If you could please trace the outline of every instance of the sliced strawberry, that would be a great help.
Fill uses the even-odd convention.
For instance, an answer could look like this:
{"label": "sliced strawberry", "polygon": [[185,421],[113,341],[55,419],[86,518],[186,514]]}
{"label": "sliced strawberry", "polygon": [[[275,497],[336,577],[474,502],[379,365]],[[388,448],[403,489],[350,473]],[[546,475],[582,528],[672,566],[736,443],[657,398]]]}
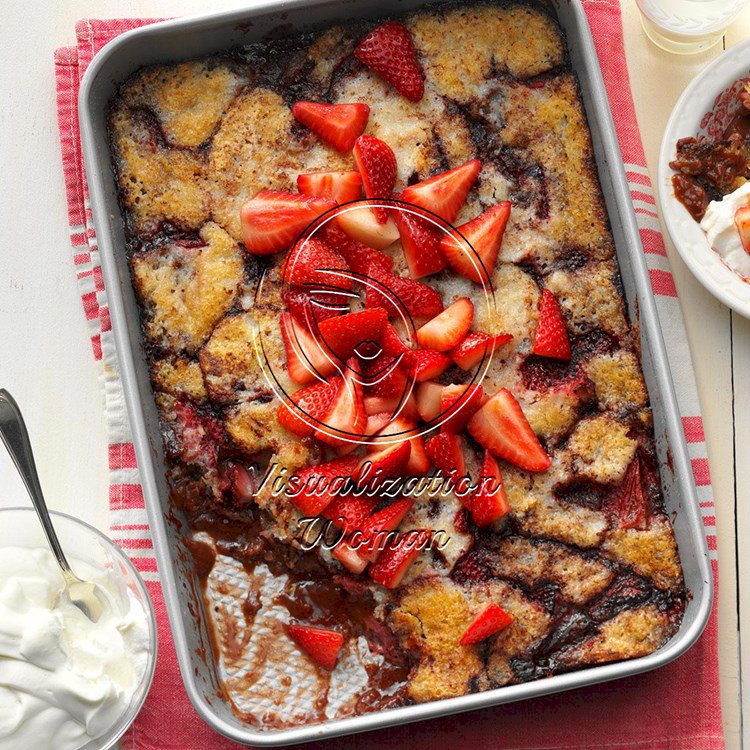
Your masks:
{"label": "sliced strawberry", "polygon": [[651,503],[643,486],[640,457],[637,452],[635,457],[629,466],[621,486],[615,496],[615,502],[614,506],[617,523],[620,528],[644,530],[648,529],[651,512]]}
{"label": "sliced strawberry", "polygon": [[315,516],[321,513],[335,498],[347,493],[343,482],[356,472],[361,459],[357,457],[347,457],[333,460],[329,462],[303,468],[296,473],[291,484],[292,493],[291,502],[306,516]]}
{"label": "sliced strawberry", "polygon": [[322,511],[322,515],[347,534],[356,529],[361,529],[363,525],[371,515],[378,501],[374,498],[352,495],[344,495],[336,498]]}
{"label": "sliced strawberry", "polygon": [[493,272],[511,210],[510,202],[504,201],[489,209],[470,221],[458,227],[458,231],[471,246],[476,254],[472,253],[460,239],[450,234],[444,235],[441,241],[441,250],[448,264],[453,270],[467,278],[478,283],[485,283]]}
{"label": "sliced strawberry", "polygon": [[321,421],[328,414],[342,382],[342,378],[333,378],[327,382],[314,383],[295,392],[289,399],[285,399],[277,408],[277,417],[280,425],[299,437],[308,437],[314,434],[316,423]]}
{"label": "sliced strawberry", "polygon": [[424,92],[424,84],[423,75],[416,57],[416,53],[411,35],[404,25],[394,20],[383,24],[375,29],[363,39],[354,51],[355,56],[373,72],[389,83],[406,98],[415,102],[421,100]]}
{"label": "sliced strawberry", "polygon": [[344,638],[339,632],[297,624],[288,624],[287,629],[288,634],[303,651],[316,663],[328,670],[333,670],[336,664],[339,652],[343,644]]}
{"label": "sliced strawberry", "polygon": [[384,329],[381,342],[382,350],[384,354],[394,357],[403,354],[409,350],[408,347],[394,327],[388,322]]}
{"label": "sliced strawberry", "polygon": [[460,640],[461,645],[467,646],[476,644],[507,627],[513,622],[513,618],[509,615],[496,604],[490,603],[479,613],[465,631]]}
{"label": "sliced strawberry", "polygon": [[482,332],[471,332],[455,347],[450,350],[450,357],[460,368],[466,371],[470,370],[480,363],[485,357],[489,357],[498,347],[503,345],[512,339],[512,335],[503,333],[495,336],[491,336]]}
{"label": "sliced strawberry", "polygon": [[[398,416],[389,420],[376,435],[387,439],[389,436],[402,435],[410,444],[411,448],[406,469],[409,474],[420,475],[425,473],[429,470],[430,462],[426,452],[424,438],[418,433],[416,422],[402,416]],[[369,447],[373,450],[378,451],[377,443]]]}
{"label": "sliced strawberry", "polygon": [[263,190],[243,205],[240,216],[244,243],[249,253],[262,255],[276,253],[289,247],[309,224],[336,204],[331,199],[277,191]]}
{"label": "sliced strawberry", "polygon": [[448,432],[441,432],[427,441],[425,448],[428,456],[433,465],[447,476],[453,473],[458,477],[466,476],[463,442],[462,438],[457,434]]}
{"label": "sliced strawberry", "polygon": [[431,422],[439,416],[441,412],[441,396],[444,386],[430,381],[419,384],[416,390],[416,397],[417,409],[421,418],[426,422]]}
{"label": "sliced strawberry", "polygon": [[359,484],[370,485],[376,487],[382,479],[398,476],[403,474],[408,463],[411,447],[408,439],[403,442],[388,444],[377,452],[368,455],[363,458],[355,475]]}
{"label": "sliced strawberry", "polygon": [[419,349],[408,352],[405,357],[406,362],[410,368],[415,381],[421,383],[439,376],[452,365],[452,360],[448,355],[442,352],[438,352],[425,349]]}
{"label": "sliced strawberry", "polygon": [[357,139],[365,130],[369,116],[369,107],[363,103],[329,104],[301,101],[294,104],[292,108],[292,113],[297,120],[314,132],[327,143],[340,152],[347,152],[352,149]]}
{"label": "sliced strawberry", "polygon": [[479,486],[469,501],[469,507],[473,522],[479,527],[485,527],[506,516],[510,511],[510,506],[504,486],[502,476],[499,465],[490,452],[485,450],[483,461],[478,482]]}
{"label": "sliced strawberry", "polygon": [[365,433],[369,436],[373,436],[389,424],[393,417],[389,412],[384,411],[373,414],[368,414],[367,424]]}
{"label": "sliced strawberry", "polygon": [[361,198],[362,188],[362,181],[359,172],[332,171],[334,172],[323,172],[299,174],[297,178],[297,185],[300,193],[322,197],[329,198],[340,204],[357,200]]}
{"label": "sliced strawberry", "polygon": [[341,540],[334,548],[332,553],[334,558],[338,560],[343,566],[353,574],[358,575],[362,573],[368,564],[367,560],[363,559],[358,553],[346,540]]}
{"label": "sliced strawberry", "polygon": [[416,331],[416,338],[420,347],[437,351],[447,351],[455,347],[466,335],[470,329],[474,314],[474,307],[471,301],[465,297],[459,299]]}
{"label": "sliced strawberry", "polygon": [[369,568],[369,574],[373,580],[389,589],[393,589],[399,586],[408,569],[419,556],[431,538],[431,530],[413,530],[400,535],[387,546],[380,554],[377,559]]}
{"label": "sliced strawberry", "polygon": [[389,217],[385,223],[381,222],[375,213],[377,209],[366,204],[357,203],[350,206],[344,206],[336,216],[336,220],[341,228],[350,238],[367,246],[379,250],[387,248],[399,239],[399,231],[393,217]]}
{"label": "sliced strawberry", "polygon": [[404,307],[412,318],[431,318],[440,313],[444,308],[440,295],[428,286],[416,280],[399,276],[385,271],[375,262],[368,270],[369,282],[366,289],[366,307],[382,307],[387,310],[390,316],[397,317],[401,316]]}
{"label": "sliced strawberry", "polygon": [[349,296],[342,293],[317,289],[303,289],[292,287],[284,287],[281,294],[282,298],[288,309],[297,322],[309,329],[315,328],[314,323],[349,312]]}
{"label": "sliced strawberry", "polygon": [[440,250],[441,230],[419,213],[405,210],[393,211],[398,229],[404,254],[411,276],[416,279],[442,271],[447,265]]}
{"label": "sliced strawberry", "polygon": [[387,273],[392,270],[394,263],[392,258],[379,250],[369,247],[350,238],[340,227],[336,221],[328,222],[323,230],[323,237],[330,246],[345,259],[350,269],[356,273],[364,276],[368,275],[370,267],[374,267]]}
{"label": "sliced strawberry", "polygon": [[353,279],[348,275],[349,267],[343,257],[336,252],[326,243],[320,239],[313,237],[309,237],[298,242],[285,258],[281,271],[281,278],[286,283],[299,286],[309,286],[313,288],[338,288],[350,290],[353,288]]}
{"label": "sliced strawberry", "polygon": [[569,361],[571,357],[571,347],[559,306],[553,294],[545,288],[542,293],[538,325],[536,330],[533,350],[536,355]]}
{"label": "sliced strawberry", "polygon": [[366,428],[367,418],[364,406],[360,367],[357,358],[351,358],[347,363],[343,379],[327,413],[314,433],[316,438],[322,442],[337,447],[341,447],[353,450],[364,434]]}
{"label": "sliced strawberry", "polygon": [[290,313],[283,313],[280,320],[282,337],[285,348],[287,361],[287,369],[291,380],[296,383],[303,384],[324,380],[335,371],[335,364],[316,338],[305,327],[294,320]]}
{"label": "sliced strawberry", "polygon": [[230,459],[222,462],[219,469],[220,474],[222,478],[229,482],[235,507],[243,507],[254,501],[258,490],[258,485],[250,471],[245,465],[236,461]]}
{"label": "sliced strawberry", "polygon": [[374,308],[337,317],[322,321],[318,328],[320,337],[327,347],[341,360],[346,360],[354,354],[358,346],[368,341],[379,342],[388,318],[386,311],[381,308]]}
{"label": "sliced strawberry", "polygon": [[741,240],[743,248],[746,253],[750,254],[750,204],[737,209],[734,216],[734,223]]}
{"label": "sliced strawberry", "polygon": [[385,397],[379,396],[365,396],[365,410],[368,415],[378,414],[383,412],[388,413],[390,417],[398,416],[402,416],[408,419],[415,419],[419,416],[414,395],[410,394],[405,400],[402,393],[398,396]]}
{"label": "sliced strawberry", "polygon": [[[397,176],[397,163],[395,155],[389,146],[383,141],[371,135],[361,135],[356,141],[353,151],[355,163],[361,175],[366,197],[370,199],[391,199]],[[372,210],[380,223],[384,224],[390,215],[388,209],[375,206]]]}
{"label": "sliced strawberry", "polygon": [[454,221],[481,169],[481,162],[477,158],[452,169],[405,188],[402,195],[403,200],[432,212],[450,223]]}
{"label": "sliced strawberry", "polygon": [[366,520],[361,529],[361,535],[354,535],[353,540],[359,542],[357,549],[359,555],[370,563],[374,561],[387,544],[389,532],[395,531],[412,506],[414,500],[410,498],[404,498],[395,501],[373,514]]}
{"label": "sliced strawberry", "polygon": [[404,367],[400,364],[404,355],[395,357],[382,353],[371,362],[370,362],[366,371],[365,382],[368,396],[378,396],[386,398],[399,398],[404,394],[408,386],[407,375]]}
{"label": "sliced strawberry", "polygon": [[462,432],[471,418],[488,400],[481,385],[475,384],[468,385],[449,385],[443,388],[440,398],[441,429],[450,432]]}
{"label": "sliced strawberry", "polygon": [[482,445],[495,455],[529,471],[545,471],[551,464],[551,459],[545,452],[514,396],[506,389],[501,389],[470,419],[468,426],[469,433]]}

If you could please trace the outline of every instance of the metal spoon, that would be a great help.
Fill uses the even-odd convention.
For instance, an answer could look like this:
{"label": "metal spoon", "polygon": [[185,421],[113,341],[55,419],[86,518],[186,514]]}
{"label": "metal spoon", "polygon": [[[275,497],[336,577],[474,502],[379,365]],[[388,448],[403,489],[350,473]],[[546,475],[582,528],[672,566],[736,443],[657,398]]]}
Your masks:
{"label": "metal spoon", "polygon": [[60,567],[65,584],[55,604],[65,597],[93,622],[97,622],[103,613],[106,597],[98,592],[99,587],[94,583],[83,581],[72,572],[60,544],[49,515],[41,488],[26,427],[20,409],[10,394],[4,389],[0,389],[0,436],[25,484],[41,523],[51,549]]}

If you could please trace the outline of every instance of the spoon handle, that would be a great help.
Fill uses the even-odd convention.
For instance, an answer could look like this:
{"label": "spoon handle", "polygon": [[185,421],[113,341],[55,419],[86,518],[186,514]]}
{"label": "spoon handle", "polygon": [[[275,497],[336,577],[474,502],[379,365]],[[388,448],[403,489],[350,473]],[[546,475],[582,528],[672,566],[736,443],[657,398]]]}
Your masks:
{"label": "spoon handle", "polygon": [[72,573],[52,524],[39,481],[28,433],[21,411],[12,396],[4,389],[0,389],[0,436],[24,482],[41,523],[51,549],[67,579]]}

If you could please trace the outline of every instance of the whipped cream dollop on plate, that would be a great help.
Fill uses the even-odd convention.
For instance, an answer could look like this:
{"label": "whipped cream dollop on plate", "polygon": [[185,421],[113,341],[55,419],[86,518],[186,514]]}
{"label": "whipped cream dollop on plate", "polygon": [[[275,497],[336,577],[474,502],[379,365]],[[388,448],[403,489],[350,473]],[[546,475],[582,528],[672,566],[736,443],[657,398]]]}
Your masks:
{"label": "whipped cream dollop on plate", "polygon": [[743,247],[740,236],[734,221],[735,212],[741,207],[750,205],[750,181],[725,196],[719,201],[711,201],[700,224],[706,235],[708,240],[712,247],[721,257],[726,264],[746,280],[750,279],[750,255]]}
{"label": "whipped cream dollop on plate", "polygon": [[148,616],[142,604],[128,588],[120,583],[112,571],[97,569],[76,559],[69,561],[76,574],[99,585],[111,603],[97,623],[92,622],[67,600],[55,604],[63,582],[57,563],[49,550],[38,548],[0,547],[0,750],[75,750],[109,731],[126,710],[147,669],[150,646]]}

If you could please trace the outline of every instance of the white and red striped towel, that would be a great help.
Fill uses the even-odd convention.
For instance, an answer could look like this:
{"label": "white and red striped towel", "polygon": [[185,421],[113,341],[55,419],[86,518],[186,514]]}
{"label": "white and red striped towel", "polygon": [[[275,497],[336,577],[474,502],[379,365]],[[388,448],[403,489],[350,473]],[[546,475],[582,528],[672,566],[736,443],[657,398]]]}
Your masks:
{"label": "white and red striped towel", "polygon": [[[411,747],[415,750],[432,750],[437,736],[445,747],[530,750],[553,750],[567,748],[627,748],[716,750],[724,747],[719,693],[716,604],[709,625],[696,646],[671,665],[645,675],[522,703],[327,742],[329,748]],[[94,356],[102,363],[109,431],[111,536],[132,555],[147,582],[156,607],[160,634],[160,652],[154,686],[144,708],[122,745],[129,750],[208,750],[237,746],[213,733],[192,709],[182,686],[159,583],[121,386],[104,285],[82,164],[77,115],[77,95],[80,78],[96,52],[117,35],[153,20],[82,20],[76,27],[77,45],[55,51],[58,113],[74,266],[79,280],[85,313],[90,322]],[[664,333],[690,451],[714,571],[717,575],[714,510],[702,421],[683,322],[659,224],[629,86],[619,3],[615,0],[583,0],[596,43],[630,185]]]}

